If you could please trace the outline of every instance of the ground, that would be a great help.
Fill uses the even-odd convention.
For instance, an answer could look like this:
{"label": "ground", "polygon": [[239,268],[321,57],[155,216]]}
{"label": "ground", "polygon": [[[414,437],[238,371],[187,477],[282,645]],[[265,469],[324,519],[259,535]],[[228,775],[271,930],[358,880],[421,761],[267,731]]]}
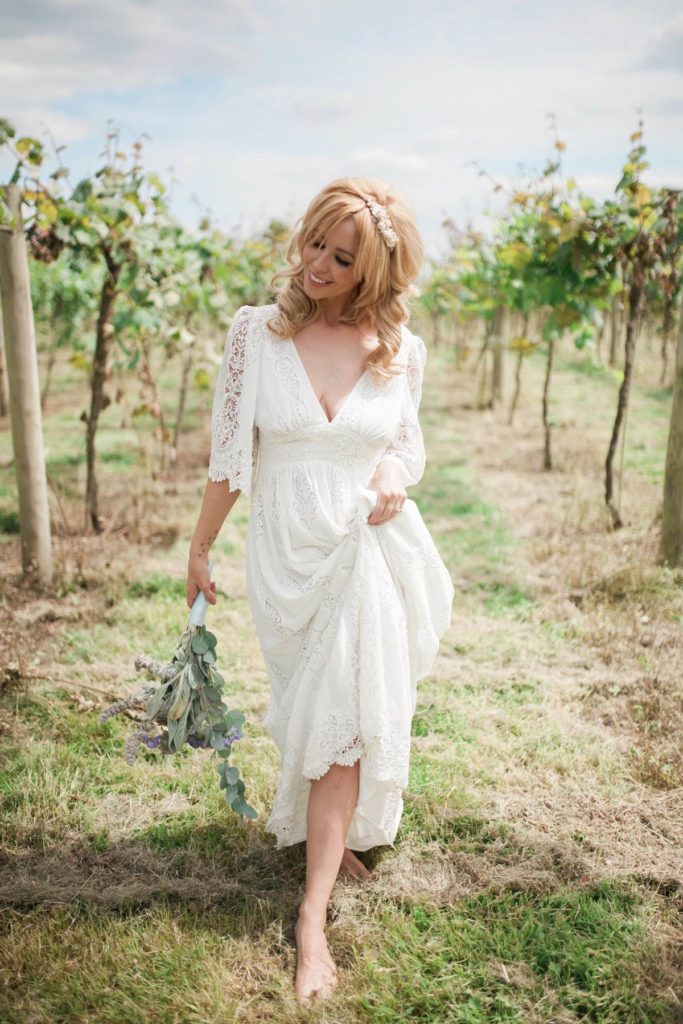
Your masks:
{"label": "ground", "polygon": [[[397,842],[364,856],[377,875],[371,883],[337,882],[330,910],[329,943],[340,971],[339,990],[324,1012],[327,1021],[542,1022],[666,1022],[681,1019],[682,791],[683,574],[656,565],[670,391],[657,385],[656,346],[643,343],[627,430],[621,500],[625,528],[613,532],[604,509],[602,475],[619,375],[564,343],[558,358],[552,402],[554,469],[542,471],[541,352],[524,365],[522,396],[512,425],[504,408],[478,410],[472,368],[455,366],[450,351],[430,349],[422,412],[429,462],[423,482],[411,490],[454,578],[454,618],[430,677],[419,684],[410,781]],[[0,895],[3,905],[0,1018],[9,1022],[265,1021],[320,1019],[295,1005],[293,926],[305,879],[304,845],[277,852],[264,824],[277,780],[278,754],[260,722],[267,706],[267,681],[248,608],[242,558],[249,505],[241,497],[214,548],[219,604],[209,611],[229,703],[245,711],[248,721],[234,754],[260,819],[243,823],[224,806],[213,761],[199,750],[162,762],[150,751],[129,767],[120,753],[130,720],[96,720],[107,701],[140,687],[132,662],[141,650],[167,660],[187,618],[183,587],[187,548],[201,500],[209,442],[207,393],[195,393],[175,471],[152,482],[131,433],[118,429],[115,407],[107,409],[99,442],[104,535],[82,536],[83,438],[75,426],[85,393],[65,362],[45,411],[57,575],[53,591],[39,597],[22,585],[9,440],[2,438],[0,481],[2,613],[6,628],[0,641],[3,829]],[[171,366],[163,380],[171,408],[178,372]]]}

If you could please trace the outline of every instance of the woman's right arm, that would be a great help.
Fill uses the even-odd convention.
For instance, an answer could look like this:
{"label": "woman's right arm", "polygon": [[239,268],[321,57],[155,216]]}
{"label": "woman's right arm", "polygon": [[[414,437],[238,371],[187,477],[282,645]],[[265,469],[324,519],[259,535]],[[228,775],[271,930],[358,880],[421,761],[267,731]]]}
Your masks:
{"label": "woman's right arm", "polygon": [[216,482],[209,479],[206,484],[202,505],[189,550],[186,595],[187,606],[191,608],[197,595],[201,590],[209,604],[216,604],[215,589],[215,582],[211,582],[208,567],[208,560],[211,547],[218,536],[225,520],[240,494],[240,490],[229,491],[227,481]]}
{"label": "woman's right arm", "polygon": [[209,552],[220,531],[225,520],[241,492],[249,493],[258,435],[254,422],[258,371],[258,350],[255,346],[255,335],[251,328],[251,318],[255,313],[254,308],[244,305],[235,312],[226,341],[220,370],[214,391],[211,422],[211,448],[206,485],[202,505],[189,549],[186,598],[190,608],[200,590],[211,605],[216,604],[215,583],[211,582],[208,567]]}

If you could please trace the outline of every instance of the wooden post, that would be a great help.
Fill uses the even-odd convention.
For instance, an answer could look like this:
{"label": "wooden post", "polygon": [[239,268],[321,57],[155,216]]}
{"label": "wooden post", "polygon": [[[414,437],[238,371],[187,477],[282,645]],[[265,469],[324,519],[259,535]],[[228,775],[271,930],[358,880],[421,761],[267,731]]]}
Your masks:
{"label": "wooden post", "polygon": [[0,302],[2,307],[9,388],[10,415],[18,496],[23,575],[37,578],[42,585],[51,584],[53,576],[49,507],[43,439],[38,367],[27,253],[21,214],[21,188],[15,184],[7,187],[7,202],[15,221],[15,228],[0,227]]}
{"label": "wooden post", "polygon": [[2,307],[1,296],[0,297],[0,419],[9,416],[9,398],[7,384],[7,371],[5,353]]}
{"label": "wooden post", "polygon": [[662,515],[662,526],[658,558],[658,563],[673,568],[683,567],[683,302],[682,300],[679,318],[672,406],[667,448]]}

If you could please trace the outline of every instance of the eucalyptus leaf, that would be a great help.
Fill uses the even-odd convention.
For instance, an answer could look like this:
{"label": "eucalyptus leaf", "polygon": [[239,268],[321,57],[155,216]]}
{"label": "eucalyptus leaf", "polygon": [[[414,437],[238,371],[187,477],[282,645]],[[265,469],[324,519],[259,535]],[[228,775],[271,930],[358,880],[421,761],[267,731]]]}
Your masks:
{"label": "eucalyptus leaf", "polygon": [[245,723],[245,715],[240,711],[232,710],[228,712],[227,718],[228,726],[239,728]]}
{"label": "eucalyptus leaf", "polygon": [[223,676],[214,668],[210,666],[209,674],[211,679],[215,686],[222,688],[225,684],[225,680]]}
{"label": "eucalyptus leaf", "polygon": [[202,633],[197,633],[192,639],[191,644],[191,648],[194,653],[204,655],[210,648],[210,644]]}

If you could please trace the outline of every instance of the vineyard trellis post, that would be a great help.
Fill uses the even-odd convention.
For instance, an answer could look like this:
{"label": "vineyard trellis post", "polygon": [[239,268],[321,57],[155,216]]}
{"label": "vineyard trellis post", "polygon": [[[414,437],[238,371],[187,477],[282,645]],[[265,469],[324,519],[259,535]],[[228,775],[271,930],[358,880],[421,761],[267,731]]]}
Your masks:
{"label": "vineyard trellis post", "polygon": [[18,496],[22,567],[25,577],[37,577],[41,585],[50,585],[53,577],[52,549],[37,356],[27,252],[21,213],[21,189],[17,184],[7,186],[6,201],[14,220],[14,228],[4,225],[0,230],[0,301],[4,325],[6,362],[8,374],[10,415]]}
{"label": "vineyard trellis post", "polygon": [[6,418],[9,414],[9,400],[7,380],[7,368],[5,350],[4,333],[1,296],[0,297],[0,418]]}
{"label": "vineyard trellis post", "polygon": [[659,564],[675,568],[683,566],[683,300],[679,314],[678,332],[675,359],[675,371],[671,414],[667,448],[662,513],[662,525],[658,557]]}

